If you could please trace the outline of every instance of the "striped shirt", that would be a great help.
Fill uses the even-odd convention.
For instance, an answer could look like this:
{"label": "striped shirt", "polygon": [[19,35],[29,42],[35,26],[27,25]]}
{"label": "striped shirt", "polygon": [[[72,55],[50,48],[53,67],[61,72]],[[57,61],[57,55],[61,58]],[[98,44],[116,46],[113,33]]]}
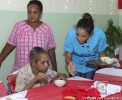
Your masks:
{"label": "striped shirt", "polygon": [[54,37],[51,27],[45,23],[43,23],[38,27],[37,27],[35,31],[32,30],[34,29],[30,26],[23,20],[24,21],[17,22],[14,26],[7,41],[7,43],[11,44],[12,45],[16,46],[15,57],[14,65],[12,69],[12,73],[13,72],[19,69],[29,63],[29,56],[30,50],[34,47],[41,47],[46,50],[53,48],[57,45],[56,44],[54,40]]}

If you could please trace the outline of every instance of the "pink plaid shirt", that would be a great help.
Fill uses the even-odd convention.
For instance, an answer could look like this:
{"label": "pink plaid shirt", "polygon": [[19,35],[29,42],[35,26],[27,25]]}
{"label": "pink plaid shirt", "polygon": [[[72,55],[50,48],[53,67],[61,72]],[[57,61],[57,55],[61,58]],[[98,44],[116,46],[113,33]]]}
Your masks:
{"label": "pink plaid shirt", "polygon": [[44,23],[38,27],[37,27],[35,31],[33,31],[33,29],[23,20],[24,21],[17,22],[13,28],[13,30],[12,30],[10,35],[7,41],[10,44],[16,46],[15,56],[15,60],[14,65],[12,69],[12,73],[13,72],[19,69],[29,63],[29,56],[30,50],[34,47],[41,47],[46,50],[53,48],[56,46],[56,42],[55,44],[53,33],[51,27],[45,23]]}

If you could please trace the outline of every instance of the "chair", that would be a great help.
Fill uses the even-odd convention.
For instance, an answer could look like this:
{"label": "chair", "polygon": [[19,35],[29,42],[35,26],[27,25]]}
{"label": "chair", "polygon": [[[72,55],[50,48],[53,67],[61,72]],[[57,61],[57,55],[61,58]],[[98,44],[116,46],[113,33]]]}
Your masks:
{"label": "chair", "polygon": [[16,78],[17,74],[12,74],[7,77],[8,83],[12,93],[13,95],[15,88]]}
{"label": "chair", "polygon": [[118,47],[117,49],[116,47],[114,54],[115,52],[115,58],[117,58],[119,62],[120,66],[119,68],[122,69],[122,63],[120,63],[119,59],[120,47]]}
{"label": "chair", "polygon": [[3,82],[0,81],[0,97],[6,96],[7,94],[5,87],[3,83]]}

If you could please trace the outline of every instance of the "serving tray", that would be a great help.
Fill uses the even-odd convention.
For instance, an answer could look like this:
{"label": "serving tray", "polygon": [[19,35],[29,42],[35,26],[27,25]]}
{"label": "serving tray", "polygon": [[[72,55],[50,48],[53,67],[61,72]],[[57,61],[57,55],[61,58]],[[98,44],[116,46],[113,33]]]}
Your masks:
{"label": "serving tray", "polygon": [[112,65],[117,63],[118,62],[114,62],[111,64],[104,63],[100,60],[89,60],[91,61],[86,61],[87,64],[99,65],[108,66],[112,66]]}

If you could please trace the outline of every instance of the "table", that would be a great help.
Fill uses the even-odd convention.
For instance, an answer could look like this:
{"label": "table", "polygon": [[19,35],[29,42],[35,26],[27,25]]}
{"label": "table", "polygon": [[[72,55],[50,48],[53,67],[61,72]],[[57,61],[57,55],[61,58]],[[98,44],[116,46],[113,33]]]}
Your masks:
{"label": "table", "polygon": [[[26,91],[28,90],[24,91],[10,95],[7,96],[3,95],[6,97],[1,97],[0,100],[2,100],[6,98],[21,98],[25,97],[28,91]],[[67,78],[70,80],[90,80],[88,79],[76,76],[75,77]],[[15,74],[19,72],[17,71],[15,72],[11,74]]]}
{"label": "table", "polygon": [[[61,87],[61,88],[55,86],[54,83],[48,84],[40,87],[34,88],[28,90],[26,95],[25,97],[29,99],[27,100],[62,100],[62,91],[68,87],[69,86],[77,86],[83,88],[90,88],[94,81],[92,80],[86,79],[79,77],[76,76],[76,77],[69,78],[67,85],[65,87]],[[108,97],[107,96],[107,100],[122,100],[122,90],[121,92]],[[20,92],[21,93],[12,94],[16,96],[17,95],[22,93]],[[120,99],[112,99],[110,98],[115,98],[117,97]],[[104,99],[100,99],[98,100],[102,100]],[[25,92],[24,90],[23,92]]]}
{"label": "table", "polygon": [[93,81],[89,81],[79,80],[69,80],[66,86],[65,87],[61,87],[61,88],[55,86],[54,83],[48,84],[41,87],[30,89],[27,94],[26,97],[30,99],[28,100],[62,100],[62,91],[68,87],[68,86],[72,86],[75,85],[80,87],[87,88],[93,84]]}
{"label": "table", "polygon": [[122,86],[122,69],[110,68],[104,68],[102,69],[101,69],[95,72],[94,81],[107,81],[109,83]]}
{"label": "table", "polygon": [[[29,90],[26,96],[28,98],[30,99],[28,100],[62,100],[62,91],[68,87],[69,86],[74,86],[72,85],[78,86],[82,88],[90,88],[94,81],[90,81],[78,80],[73,80],[75,81],[69,80],[67,85],[64,87],[60,88],[56,87],[53,83],[46,85],[44,85],[44,86],[32,89]],[[108,100],[112,100],[109,98],[114,98],[118,97],[119,98],[118,100],[122,100],[122,90],[120,93],[112,95],[113,96],[108,96],[108,98],[107,96]],[[101,99],[99,100],[104,100],[102,99]],[[116,100],[118,99],[114,99]]]}
{"label": "table", "polygon": [[26,100],[25,97],[28,91],[29,90],[27,90],[17,93],[6,96],[0,98],[0,100],[6,100],[6,98],[12,98],[12,100]]}

